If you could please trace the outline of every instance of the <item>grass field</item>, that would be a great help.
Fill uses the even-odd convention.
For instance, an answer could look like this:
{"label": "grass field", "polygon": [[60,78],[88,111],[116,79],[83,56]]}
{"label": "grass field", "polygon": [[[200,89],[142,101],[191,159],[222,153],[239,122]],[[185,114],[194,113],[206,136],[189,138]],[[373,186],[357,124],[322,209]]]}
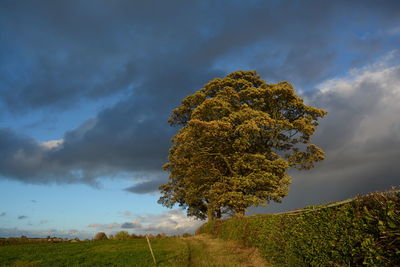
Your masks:
{"label": "grass field", "polygon": [[[46,266],[50,267],[65,266],[148,266],[154,265],[147,243],[145,239],[136,239],[138,240],[118,241],[106,241],[84,242],[71,243],[67,242],[63,243],[48,243],[28,244],[8,245],[0,246],[0,266],[12,266],[16,267],[35,266]],[[176,238],[164,238],[162,239],[152,239],[151,243],[157,260],[158,266],[186,266],[188,258],[188,249],[187,245],[182,239]]]}
{"label": "grass field", "polygon": [[[26,244],[4,245],[0,246],[0,266],[26,267],[31,266],[46,266],[50,267],[69,266],[89,266],[93,267],[110,266],[154,266],[152,258],[145,239],[135,239],[137,240],[118,241],[112,240],[89,242],[67,243],[48,243]],[[199,235],[194,237],[182,238],[172,238],[150,239],[157,262],[157,266],[184,267],[188,266],[193,267],[262,267],[267,266],[256,250],[244,247],[233,241],[226,241],[205,235]]]}

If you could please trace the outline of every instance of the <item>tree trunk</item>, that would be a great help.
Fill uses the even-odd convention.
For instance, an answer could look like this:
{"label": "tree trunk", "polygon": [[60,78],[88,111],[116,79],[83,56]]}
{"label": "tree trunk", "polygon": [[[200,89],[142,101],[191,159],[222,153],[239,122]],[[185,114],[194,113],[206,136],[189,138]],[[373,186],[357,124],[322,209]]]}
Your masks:
{"label": "tree trunk", "polygon": [[221,213],[221,209],[219,207],[216,212],[216,219],[221,219],[222,215]]}
{"label": "tree trunk", "polygon": [[214,216],[214,211],[210,208],[208,208],[207,213],[208,220],[209,222],[214,220],[215,219]]}

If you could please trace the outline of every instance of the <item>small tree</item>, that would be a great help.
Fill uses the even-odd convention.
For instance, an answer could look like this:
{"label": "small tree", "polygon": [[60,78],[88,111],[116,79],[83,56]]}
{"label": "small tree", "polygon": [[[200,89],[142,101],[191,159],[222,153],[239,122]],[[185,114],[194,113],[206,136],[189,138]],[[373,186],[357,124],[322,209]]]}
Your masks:
{"label": "small tree", "polygon": [[118,232],[116,235],[115,233],[114,239],[117,240],[129,240],[130,238],[130,236],[128,232],[125,231],[122,231]]}
{"label": "small tree", "polygon": [[103,232],[100,232],[96,234],[94,238],[95,241],[104,240],[108,240],[108,239],[107,235]]}
{"label": "small tree", "polygon": [[178,204],[187,209],[188,215],[203,219],[220,218],[223,213],[233,213],[238,216],[243,215],[247,207],[263,205],[271,201],[280,202],[287,193],[291,178],[286,171],[290,168],[307,169],[314,167],[314,162],[324,160],[324,152],[310,141],[318,125],[317,119],[326,115],[326,111],[305,105],[302,99],[296,95],[291,84],[287,82],[272,84],[265,83],[255,71],[236,71],[222,79],[217,78],[209,82],[205,87],[183,99],[182,105],[174,110],[169,120],[170,124],[182,127],[172,140],[173,144],[169,152],[169,162],[162,167],[170,173],[170,181],[160,187],[162,195],[158,202],[168,207]]}

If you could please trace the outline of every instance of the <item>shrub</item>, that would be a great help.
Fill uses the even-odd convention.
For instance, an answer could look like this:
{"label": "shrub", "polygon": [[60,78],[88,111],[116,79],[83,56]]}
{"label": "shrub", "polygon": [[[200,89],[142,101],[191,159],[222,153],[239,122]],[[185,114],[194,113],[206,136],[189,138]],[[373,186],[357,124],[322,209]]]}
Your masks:
{"label": "shrub", "polygon": [[259,215],[215,221],[207,223],[200,228],[196,233],[209,233],[221,238],[238,240],[247,245],[258,247],[263,257],[278,266],[357,266],[361,265],[372,266],[398,266],[400,262],[400,194],[398,190],[393,192],[377,193],[359,197],[348,203],[327,207],[322,206],[309,208],[296,213],[292,213],[272,215]]}

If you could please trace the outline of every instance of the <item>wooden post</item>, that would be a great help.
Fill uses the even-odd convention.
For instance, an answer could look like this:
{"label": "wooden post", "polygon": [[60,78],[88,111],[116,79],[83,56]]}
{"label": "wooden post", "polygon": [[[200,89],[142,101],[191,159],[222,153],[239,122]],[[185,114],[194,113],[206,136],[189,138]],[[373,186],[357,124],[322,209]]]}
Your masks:
{"label": "wooden post", "polygon": [[150,251],[153,258],[154,264],[157,265],[155,257],[151,246],[150,241],[147,234],[146,233],[146,237]]}

